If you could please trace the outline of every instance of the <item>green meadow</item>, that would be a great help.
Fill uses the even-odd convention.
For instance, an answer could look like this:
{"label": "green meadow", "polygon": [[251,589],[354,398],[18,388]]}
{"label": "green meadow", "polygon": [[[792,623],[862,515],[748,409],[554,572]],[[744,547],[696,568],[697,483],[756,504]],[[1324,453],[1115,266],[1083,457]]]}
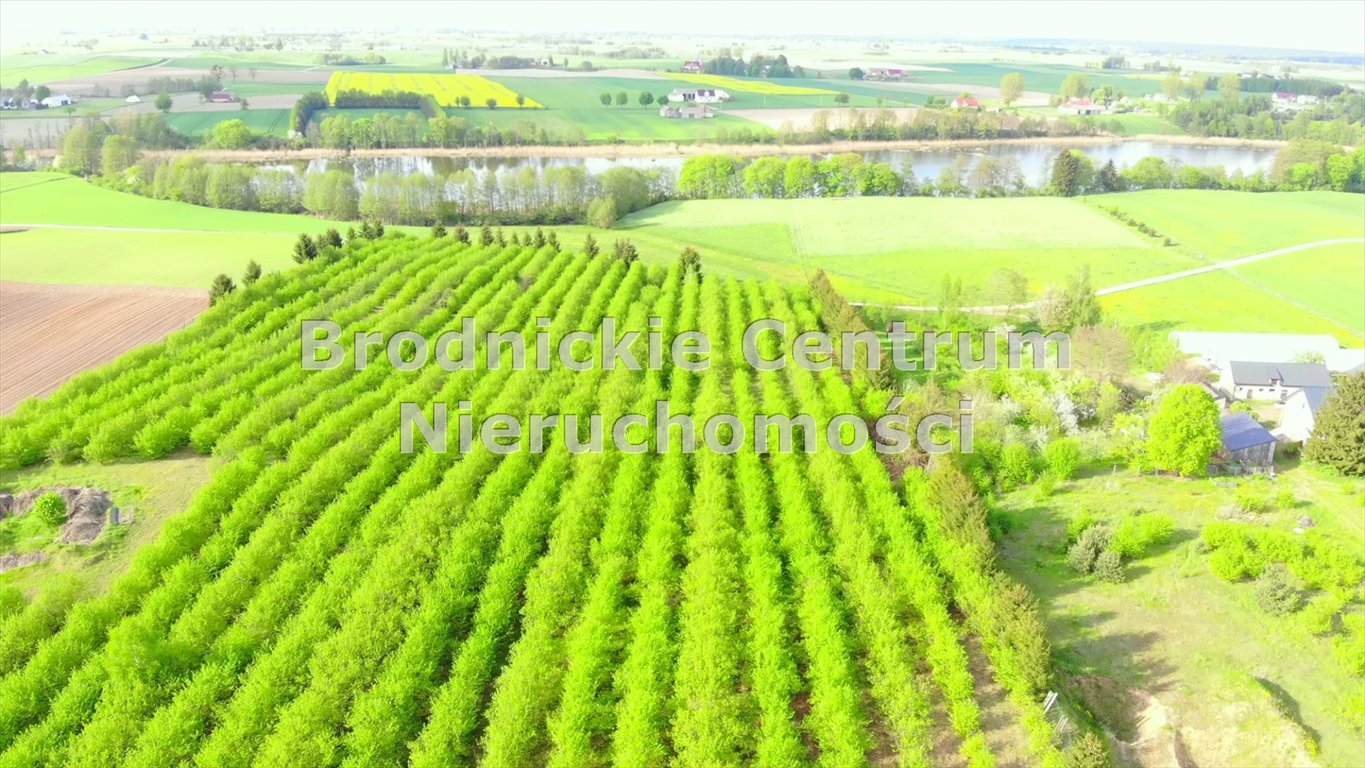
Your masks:
{"label": "green meadow", "polygon": [[[1235,506],[1236,487],[1226,480],[1197,480],[1116,473],[1105,466],[1063,485],[1056,494],[1040,499],[1029,489],[1001,496],[995,514],[1004,533],[999,546],[1001,566],[1039,598],[1054,653],[1059,690],[1098,716],[1123,739],[1131,741],[1140,726],[1143,704],[1125,695],[1131,689],[1153,695],[1187,743],[1191,757],[1204,756],[1199,764],[1290,765],[1297,745],[1291,727],[1258,687],[1252,675],[1279,685],[1297,705],[1297,716],[1319,736],[1323,765],[1359,765],[1361,743],[1343,721],[1343,704],[1360,681],[1349,677],[1336,662],[1329,639],[1312,635],[1297,615],[1274,617],[1257,607],[1251,582],[1228,583],[1213,576],[1195,541],[1203,526]],[[1066,565],[1067,523],[1085,513],[1107,522],[1136,510],[1167,513],[1176,525],[1171,541],[1129,565],[1125,583],[1110,584],[1077,574]],[[1258,524],[1291,531],[1301,515],[1312,517],[1320,534],[1358,551],[1365,546],[1365,519],[1360,514],[1362,482],[1326,476],[1311,467],[1285,465],[1274,480],[1274,493],[1289,492],[1297,500],[1293,507],[1258,515]]]}
{"label": "green meadow", "polygon": [[285,136],[289,130],[290,109],[248,109],[247,110],[197,111],[170,113],[165,116],[165,121],[169,126],[183,134],[193,136],[203,136],[209,134],[215,126],[223,122],[236,119],[242,120],[253,133],[274,136]]}
{"label": "green meadow", "polygon": [[160,56],[89,54],[11,54],[0,57],[0,87],[10,88],[25,80],[34,85],[150,65],[162,60]]}

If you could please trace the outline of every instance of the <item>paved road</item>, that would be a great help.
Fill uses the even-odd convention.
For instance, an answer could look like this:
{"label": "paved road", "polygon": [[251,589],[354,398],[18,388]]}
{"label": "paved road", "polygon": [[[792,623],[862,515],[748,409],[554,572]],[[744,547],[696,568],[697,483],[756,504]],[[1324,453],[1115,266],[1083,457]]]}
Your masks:
{"label": "paved road", "polygon": [[[1129,282],[1098,289],[1096,294],[1101,296],[1168,282],[1206,273],[1227,269],[1303,250],[1329,245],[1359,243],[1365,244],[1365,238],[1338,238],[1305,243],[1216,263],[1206,266]],[[1037,301],[1014,305],[997,305],[962,307],[961,311],[985,314],[996,314],[1030,308],[1037,305]],[[938,311],[938,306],[890,305],[872,304],[876,306],[883,306],[900,311],[923,312]],[[868,302],[849,302],[855,306],[867,306]]]}

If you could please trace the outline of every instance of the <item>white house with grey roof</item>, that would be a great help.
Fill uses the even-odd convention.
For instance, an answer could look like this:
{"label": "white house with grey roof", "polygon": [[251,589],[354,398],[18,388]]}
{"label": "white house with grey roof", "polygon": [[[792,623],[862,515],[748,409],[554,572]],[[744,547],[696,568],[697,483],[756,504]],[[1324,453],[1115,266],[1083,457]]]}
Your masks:
{"label": "white house with grey roof", "polygon": [[1365,368],[1365,348],[1342,348],[1335,338],[1328,335],[1179,331],[1171,333],[1171,338],[1183,353],[1197,356],[1202,363],[1221,373],[1231,361],[1260,361],[1278,363],[1290,363],[1313,359],[1320,360],[1331,373],[1348,373]]}
{"label": "white house with grey roof", "polygon": [[1335,390],[1330,387],[1305,387],[1294,392],[1287,397],[1281,411],[1280,425],[1274,430],[1275,434],[1293,442],[1305,442],[1311,435],[1316,423],[1316,417],[1326,399]]}
{"label": "white house with grey roof", "polygon": [[1331,374],[1323,363],[1289,363],[1230,361],[1222,371],[1219,380],[1220,388],[1237,400],[1270,400],[1282,403],[1294,392],[1307,388],[1327,388],[1332,386]]}

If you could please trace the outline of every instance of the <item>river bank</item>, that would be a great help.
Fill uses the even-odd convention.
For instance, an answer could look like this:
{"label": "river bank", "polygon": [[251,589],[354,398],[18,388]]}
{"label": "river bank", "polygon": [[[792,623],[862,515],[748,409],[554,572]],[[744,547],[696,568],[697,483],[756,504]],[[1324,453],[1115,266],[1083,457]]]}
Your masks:
{"label": "river bank", "polygon": [[[424,147],[342,150],[324,148],[227,150],[198,148],[182,150],[146,150],[143,156],[164,159],[193,155],[210,162],[266,163],[351,158],[387,158],[412,156],[462,158],[498,157],[503,158],[681,158],[711,154],[728,154],[745,157],[833,154],[848,152],[907,151],[1016,145],[1095,146],[1141,142],[1179,146],[1206,146],[1254,149],[1279,149],[1286,141],[1156,134],[1128,136],[1085,136],[973,139],[864,141],[845,140],[812,144],[728,144],[661,142],[621,144],[553,145],[442,148]],[[31,155],[50,157],[59,153],[55,150],[30,150]]]}

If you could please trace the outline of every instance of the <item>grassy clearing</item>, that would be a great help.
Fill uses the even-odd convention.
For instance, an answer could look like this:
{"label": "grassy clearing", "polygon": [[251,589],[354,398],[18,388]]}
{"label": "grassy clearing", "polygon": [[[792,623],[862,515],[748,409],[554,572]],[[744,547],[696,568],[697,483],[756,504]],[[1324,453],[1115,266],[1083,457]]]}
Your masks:
{"label": "grassy clearing", "polygon": [[[1012,529],[1001,544],[1001,565],[1032,590],[1042,603],[1064,690],[1078,696],[1114,730],[1131,729],[1137,713],[1125,708],[1122,696],[1107,695],[1097,681],[1113,681],[1110,692],[1140,689],[1155,696],[1165,707],[1195,765],[1289,765],[1298,746],[1284,718],[1274,711],[1251,677],[1262,677],[1283,688],[1298,706],[1302,720],[1320,736],[1325,765],[1358,765],[1360,742],[1339,719],[1340,704],[1358,683],[1336,665],[1327,639],[1310,635],[1293,617],[1275,618],[1257,608],[1250,583],[1226,583],[1209,574],[1206,556],[1194,551],[1199,529],[1231,505],[1234,490],[1214,481],[1101,474],[1076,481],[1041,503],[1024,490],[1003,497],[999,504]],[[1063,550],[1067,522],[1085,509],[1104,520],[1134,509],[1165,512],[1177,522],[1174,541],[1130,566],[1128,582],[1114,586],[1078,576],[1067,567]],[[1299,501],[1295,508],[1264,515],[1266,525],[1288,529],[1300,515],[1311,515],[1325,534],[1365,547],[1365,524],[1359,513],[1364,484],[1323,477],[1306,468],[1287,468],[1275,482],[1292,490]]]}
{"label": "grassy clearing", "polygon": [[801,85],[797,86],[784,84],[764,79],[741,78],[717,75],[665,72],[662,76],[692,84],[721,88],[728,91],[774,95],[819,95],[832,94],[833,92],[826,89]]}
{"label": "grassy clearing", "polygon": [[1150,190],[1088,198],[1093,204],[1120,209],[1177,241],[1183,249],[1194,255],[1216,261],[1250,255],[1306,242],[1337,238],[1365,236],[1365,203],[1360,195],[1331,192],[1308,192],[1264,194],[1205,190]]}
{"label": "grassy clearing", "polygon": [[1308,308],[1354,331],[1358,335],[1365,334],[1365,275],[1365,244],[1339,244],[1321,247],[1236,267],[1233,272],[1244,281],[1302,307]]}
{"label": "grassy clearing", "polygon": [[112,577],[125,570],[131,558],[139,548],[155,539],[165,522],[186,507],[190,499],[208,479],[212,460],[188,453],[157,461],[128,461],[111,464],[46,465],[25,470],[0,472],[0,487],[7,491],[19,491],[60,486],[89,486],[108,491],[125,520],[131,515],[132,523],[106,532],[88,547],[57,545],[49,549],[50,559],[0,575],[0,585],[12,584],[32,596],[64,576],[75,576],[89,595],[102,592]]}

